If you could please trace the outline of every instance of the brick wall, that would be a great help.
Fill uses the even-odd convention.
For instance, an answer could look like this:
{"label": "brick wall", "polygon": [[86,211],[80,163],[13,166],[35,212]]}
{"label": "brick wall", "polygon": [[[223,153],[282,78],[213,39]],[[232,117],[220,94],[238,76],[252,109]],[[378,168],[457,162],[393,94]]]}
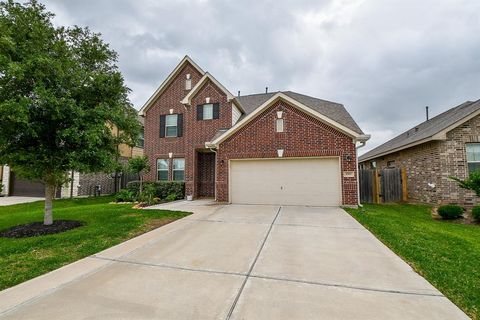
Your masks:
{"label": "brick wall", "polygon": [[[307,157],[338,156],[341,160],[341,171],[355,171],[355,177],[342,177],[342,196],[344,205],[354,205],[358,204],[357,195],[356,172],[356,150],[352,138],[344,134],[280,100],[265,111],[221,144],[218,151],[217,165],[223,161],[223,165],[218,165],[217,172],[217,200],[222,201],[228,201],[228,160],[232,159],[261,158],[278,158],[277,149],[284,149],[284,158],[291,157]],[[285,130],[282,134],[275,131],[275,121],[277,117],[277,111],[283,111],[284,125]],[[345,159],[348,154],[349,160]]]}
{"label": "brick wall", "polygon": [[[476,198],[473,192],[458,187],[457,183],[448,178],[453,176],[465,179],[468,175],[468,167],[466,161],[466,155],[465,144],[471,142],[480,142],[480,117],[477,116],[458,127],[447,133],[447,139],[444,141],[434,141],[417,146],[379,158],[364,162],[368,165],[372,161],[377,161],[377,168],[383,168],[387,166],[387,162],[394,160],[396,167],[405,167],[407,172],[409,201],[436,204],[454,203],[467,206],[475,204]],[[431,186],[433,183],[435,187]]]}
{"label": "brick wall", "polygon": [[170,109],[173,109],[173,113],[184,113],[189,111],[179,102],[185,97],[188,92],[185,88],[185,82],[187,73],[191,75],[192,87],[199,81],[202,76],[198,70],[188,63],[179,71],[179,73],[172,81],[154,103],[146,112],[144,127],[145,142],[144,147],[144,153],[148,156],[151,169],[149,173],[145,175],[145,180],[152,181],[156,180],[157,159],[167,159],[170,152],[173,152],[174,157],[185,158],[185,142],[188,130],[188,123],[186,117],[184,119],[184,130],[183,137],[169,138],[160,138],[160,115],[170,114]]}

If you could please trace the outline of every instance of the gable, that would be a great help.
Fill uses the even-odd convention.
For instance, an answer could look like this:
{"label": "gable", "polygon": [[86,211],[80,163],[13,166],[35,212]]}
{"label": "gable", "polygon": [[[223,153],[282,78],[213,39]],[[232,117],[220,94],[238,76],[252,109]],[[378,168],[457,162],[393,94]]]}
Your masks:
{"label": "gable", "polygon": [[[188,67],[191,72],[198,76],[202,76],[206,73],[189,57],[185,56],[175,68],[156,90],[139,111],[139,115],[144,116],[148,110],[172,84],[175,80],[179,81],[179,75]],[[199,81],[197,80],[201,77],[197,77],[195,84],[192,78],[192,87]],[[185,75],[183,75],[183,81],[187,80],[186,79]],[[186,91],[184,90],[181,97],[183,97]],[[186,87],[183,83],[183,89]],[[193,74],[191,75],[193,78]]]}
{"label": "gable", "polygon": [[251,121],[252,121],[265,110],[277,102],[282,101],[308,115],[324,123],[338,131],[343,133],[357,141],[367,141],[370,136],[368,135],[360,134],[329,118],[306,106],[281,92],[274,95],[261,106],[244,118],[233,127],[217,138],[213,141],[209,143],[210,146],[214,146],[219,144]]}

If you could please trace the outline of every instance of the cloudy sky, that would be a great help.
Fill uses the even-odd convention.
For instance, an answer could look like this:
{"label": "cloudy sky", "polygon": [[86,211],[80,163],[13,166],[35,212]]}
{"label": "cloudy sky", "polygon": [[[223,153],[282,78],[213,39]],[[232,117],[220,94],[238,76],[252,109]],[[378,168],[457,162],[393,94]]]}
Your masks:
{"label": "cloudy sky", "polygon": [[425,105],[430,106],[432,116],[468,100],[480,100],[480,0],[294,0],[290,1],[232,0],[165,0],[43,0],[49,10],[56,14],[55,24],[89,26],[93,31],[102,33],[104,38],[119,54],[119,65],[132,92],[130,99],[138,110],[184,55],[188,54],[204,69],[211,73],[235,94],[239,90],[244,94],[263,92],[268,85],[270,91],[291,90],[344,104],[365,132],[373,135],[364,151],[425,120]]}

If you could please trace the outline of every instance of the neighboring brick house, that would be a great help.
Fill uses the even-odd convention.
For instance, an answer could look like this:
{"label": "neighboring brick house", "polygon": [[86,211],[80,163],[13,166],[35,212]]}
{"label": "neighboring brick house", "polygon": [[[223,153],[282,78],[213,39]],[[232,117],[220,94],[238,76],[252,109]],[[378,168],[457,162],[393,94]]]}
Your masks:
{"label": "neighboring brick house", "polygon": [[470,206],[475,203],[475,196],[473,192],[460,188],[450,177],[466,178],[472,171],[480,168],[480,100],[475,102],[466,102],[414,127],[363,155],[359,158],[360,166],[366,168],[381,168],[392,167],[405,168],[407,175],[407,184],[408,196],[410,201],[434,204],[452,203]]}
{"label": "neighboring brick house", "polygon": [[319,206],[358,205],[357,164],[357,143],[364,144],[370,136],[365,135],[342,105],[288,91],[242,96],[234,96],[208,72],[204,72],[196,63],[186,56],[154,93],[141,109],[139,114],[145,117],[145,154],[150,158],[151,170],[145,180],[185,180],[187,198],[214,197],[218,201],[251,204],[315,205]]}
{"label": "neighboring brick house", "polygon": [[[61,198],[73,196],[83,196],[94,195],[96,188],[99,187],[101,194],[111,194],[120,188],[125,186],[127,181],[138,179],[127,174],[123,174],[103,173],[87,173],[71,172],[71,181],[60,188],[57,188],[56,197]],[[0,167],[0,182],[3,186],[2,194],[8,196],[24,196],[43,197],[45,190],[43,183],[34,181],[30,181],[16,176],[7,165]],[[137,146],[133,147],[124,144],[118,145],[119,162],[126,163],[130,158],[143,155],[143,149],[144,141],[142,132]],[[113,134],[118,134],[117,128],[112,127]],[[138,121],[143,125],[143,117],[138,117]]]}

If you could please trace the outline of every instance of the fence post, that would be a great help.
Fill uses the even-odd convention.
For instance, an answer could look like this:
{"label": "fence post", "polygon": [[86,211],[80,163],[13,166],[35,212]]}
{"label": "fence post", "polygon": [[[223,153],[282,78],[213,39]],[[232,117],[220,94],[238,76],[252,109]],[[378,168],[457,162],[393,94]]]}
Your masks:
{"label": "fence post", "polygon": [[402,168],[401,171],[402,189],[402,200],[403,202],[407,202],[408,198],[407,179],[406,169]]}
{"label": "fence post", "polygon": [[374,169],[373,172],[373,202],[378,204],[381,203],[380,200],[380,181],[379,176],[378,169]]}

